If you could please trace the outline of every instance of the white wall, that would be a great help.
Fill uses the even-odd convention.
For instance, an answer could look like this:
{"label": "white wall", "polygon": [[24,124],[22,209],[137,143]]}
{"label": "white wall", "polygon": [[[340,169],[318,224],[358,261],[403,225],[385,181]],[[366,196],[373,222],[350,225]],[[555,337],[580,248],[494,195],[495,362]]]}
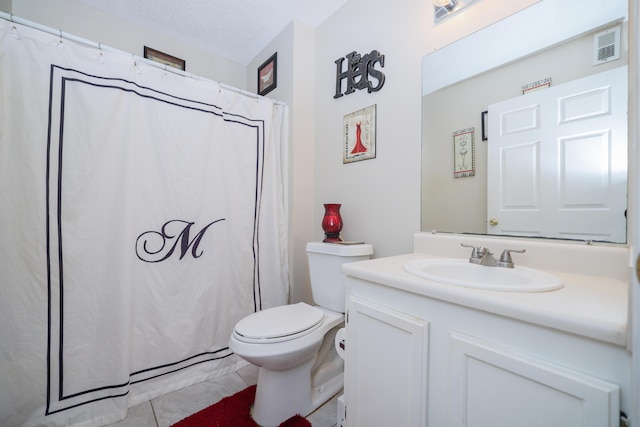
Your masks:
{"label": "white wall", "polygon": [[298,21],[293,21],[248,65],[247,86],[249,91],[256,92],[257,84],[257,68],[276,51],[277,55],[277,87],[266,96],[286,103],[289,107],[289,138],[284,156],[286,183],[288,190],[286,195],[289,251],[290,302],[312,302],[305,246],[313,238],[311,222],[313,201],[314,139],[314,55],[315,34],[314,29]]}
{"label": "white wall", "polygon": [[632,352],[632,363],[631,382],[632,404],[630,416],[630,425],[640,425],[640,275],[638,271],[640,260],[640,252],[638,247],[640,242],[640,228],[638,224],[638,211],[640,211],[640,173],[640,149],[639,145],[640,137],[640,5],[638,0],[630,1],[629,53],[630,75],[629,84],[630,106],[629,110],[630,146],[629,212],[631,213],[629,222],[630,230],[629,239],[631,244],[629,268],[630,286],[630,299],[629,308],[630,312],[629,343],[629,348]]}
{"label": "white wall", "polygon": [[11,13],[12,9],[12,0],[0,0],[0,11]]}
{"label": "white wall", "polygon": [[316,66],[314,53],[315,39],[315,31],[311,28],[297,23],[294,38],[294,49],[295,54],[292,81],[294,88],[294,97],[290,104],[292,131],[290,135],[289,181],[290,189],[289,205],[291,214],[289,218],[290,234],[290,253],[292,285],[290,298],[291,302],[305,301],[312,302],[309,280],[309,275],[306,251],[306,243],[313,240],[313,215],[315,138],[315,86]]}
{"label": "white wall", "polygon": [[[244,89],[246,81],[246,67],[202,50],[194,48],[178,41],[110,15],[86,5],[80,0],[20,0],[12,2],[12,11],[7,11],[19,17],[89,40],[142,57],[144,45],[185,60],[187,72],[239,88]],[[0,8],[8,0],[0,0]]]}
{"label": "white wall", "polygon": [[[316,34],[316,86],[314,190],[313,215],[313,237],[317,240],[323,237],[321,225],[324,203],[340,203],[344,226],[342,235],[345,240],[358,240],[373,244],[376,257],[412,252],[412,234],[420,230],[420,160],[421,58],[425,54],[427,43],[425,34],[431,18],[430,2],[423,0],[405,0],[401,4],[384,0],[351,0],[318,28]],[[367,93],[366,89],[335,99],[336,60],[353,51],[364,54],[375,49],[385,55],[385,67],[375,66],[386,75],[386,82],[379,92]],[[373,104],[377,105],[377,135],[376,158],[343,165],[342,152],[343,138],[342,134],[343,116]]]}

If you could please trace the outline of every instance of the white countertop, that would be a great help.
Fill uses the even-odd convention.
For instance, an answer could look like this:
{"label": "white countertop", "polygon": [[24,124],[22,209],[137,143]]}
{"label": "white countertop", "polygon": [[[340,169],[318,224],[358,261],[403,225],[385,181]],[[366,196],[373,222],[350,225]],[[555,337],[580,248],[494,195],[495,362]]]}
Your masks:
{"label": "white countertop", "polygon": [[347,275],[427,297],[444,301],[575,334],[625,347],[627,340],[628,306],[628,285],[626,281],[614,278],[585,275],[549,270],[543,270],[562,279],[565,287],[556,291],[527,293],[483,290],[439,283],[414,276],[403,270],[403,264],[411,259],[438,258],[421,252],[344,264],[341,270]]}

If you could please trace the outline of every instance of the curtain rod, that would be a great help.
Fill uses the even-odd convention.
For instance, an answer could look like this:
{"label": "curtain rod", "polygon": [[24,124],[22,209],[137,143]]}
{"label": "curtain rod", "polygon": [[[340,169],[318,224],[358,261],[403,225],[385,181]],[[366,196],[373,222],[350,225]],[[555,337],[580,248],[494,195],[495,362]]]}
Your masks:
{"label": "curtain rod", "polygon": [[[78,44],[98,49],[127,55],[127,52],[86,39],[31,21],[16,16],[2,11],[0,11],[0,18],[10,22],[15,23],[47,33]],[[263,96],[219,82],[162,64],[139,56],[134,54],[131,54],[136,61],[141,61],[146,64],[184,77],[192,78],[198,80],[209,81],[217,84],[224,89],[257,99],[267,98]],[[284,106],[286,103],[268,98],[277,105]]]}

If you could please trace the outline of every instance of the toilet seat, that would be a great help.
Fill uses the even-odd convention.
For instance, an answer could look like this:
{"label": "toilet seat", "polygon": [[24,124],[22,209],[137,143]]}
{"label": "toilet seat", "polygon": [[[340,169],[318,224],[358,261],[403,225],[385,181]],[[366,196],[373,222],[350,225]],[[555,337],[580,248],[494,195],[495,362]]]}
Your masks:
{"label": "toilet seat", "polygon": [[310,333],[321,325],[324,317],[323,311],[317,308],[301,302],[296,304],[275,307],[251,314],[238,322],[234,330],[233,335],[240,341],[258,343],[272,343],[292,340]]}

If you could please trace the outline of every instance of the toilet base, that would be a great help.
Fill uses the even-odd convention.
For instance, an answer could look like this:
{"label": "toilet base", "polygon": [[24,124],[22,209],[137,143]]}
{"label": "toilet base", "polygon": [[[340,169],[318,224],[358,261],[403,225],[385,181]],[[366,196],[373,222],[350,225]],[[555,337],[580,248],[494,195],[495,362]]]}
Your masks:
{"label": "toilet base", "polygon": [[317,355],[296,368],[285,371],[274,371],[260,367],[256,395],[252,413],[253,420],[261,426],[269,427],[278,425],[295,415],[307,416],[333,397],[343,389],[344,381],[344,361],[338,355],[333,346],[335,334],[338,328],[327,333]]}
{"label": "toilet base", "polygon": [[273,371],[260,367],[254,405],[252,411],[252,416],[258,425],[269,427],[278,425],[283,421],[297,414],[303,414],[311,405],[311,389],[309,372],[313,363],[313,358],[297,368],[286,371]]}
{"label": "toilet base", "polygon": [[307,370],[298,370],[288,371],[283,376],[283,371],[270,371],[264,368],[260,368],[259,377],[254,404],[251,414],[256,423],[264,427],[273,427],[296,415],[307,416],[333,397],[343,389],[344,379],[344,373],[338,374],[324,383],[312,388],[308,370],[313,361],[305,362]]}

